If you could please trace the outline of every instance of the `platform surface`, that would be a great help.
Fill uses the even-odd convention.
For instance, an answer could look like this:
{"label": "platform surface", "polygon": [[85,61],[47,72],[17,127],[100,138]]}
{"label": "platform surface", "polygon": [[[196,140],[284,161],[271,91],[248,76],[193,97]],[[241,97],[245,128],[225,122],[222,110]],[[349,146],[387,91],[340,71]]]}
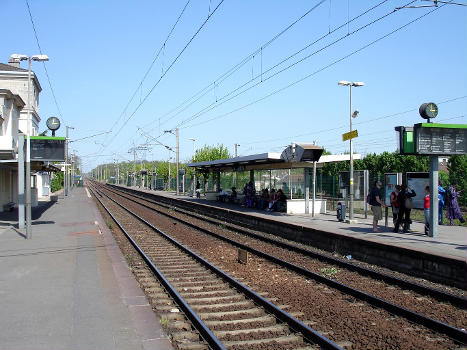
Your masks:
{"label": "platform surface", "polygon": [[57,203],[44,203],[33,211],[32,239],[25,240],[25,231],[16,228],[14,213],[0,213],[0,349],[169,349],[173,347],[163,331],[143,292],[138,285],[114,239],[85,188],[75,188],[66,198],[60,197]]}
{"label": "platform surface", "polygon": [[396,233],[392,232],[393,227],[391,211],[389,210],[388,228],[384,226],[384,217],[378,224],[379,233],[374,233],[372,227],[373,216],[369,210],[366,220],[363,215],[354,215],[357,222],[351,224],[338,221],[335,212],[313,216],[309,214],[290,214],[271,212],[243,207],[237,204],[223,203],[207,200],[203,196],[199,199],[181,194],[177,196],[174,192],[148,190],[143,188],[133,187],[135,189],[169,197],[182,199],[203,204],[221,207],[251,215],[302,226],[346,236],[386,244],[459,260],[467,261],[467,227],[443,225],[438,226],[438,236],[430,237],[424,234],[424,223],[415,221],[411,224],[411,232],[405,233]]}

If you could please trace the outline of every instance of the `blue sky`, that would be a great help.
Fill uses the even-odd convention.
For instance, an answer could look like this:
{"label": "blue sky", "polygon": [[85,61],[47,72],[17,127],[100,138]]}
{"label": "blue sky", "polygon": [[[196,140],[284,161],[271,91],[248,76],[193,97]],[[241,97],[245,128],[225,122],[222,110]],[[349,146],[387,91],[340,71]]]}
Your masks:
{"label": "blue sky", "polygon": [[[128,152],[131,147],[153,142],[152,137],[173,148],[176,137],[162,132],[180,126],[180,160],[189,160],[193,149],[192,137],[196,146],[223,144],[233,152],[234,144],[238,142],[240,155],[280,151],[293,141],[317,143],[334,153],[348,151],[348,142],[342,142],[341,134],[349,130],[349,89],[337,85],[338,80],[363,81],[366,86],[353,89],[353,108],[361,111],[354,124],[360,135],[355,141],[355,152],[366,153],[392,151],[396,148],[395,125],[410,125],[422,121],[416,109],[424,102],[438,102],[440,122],[465,123],[467,106],[467,7],[449,5],[438,8],[410,8],[393,10],[410,2],[397,0],[379,1],[332,0],[320,1],[224,1],[167,72],[167,69],[221,0],[190,1],[166,45],[162,45],[187,1],[88,1],[28,0],[43,53],[50,57],[47,68],[61,112],[57,110],[42,64],[35,63],[33,68],[39,77],[43,90],[40,100],[41,131],[46,129],[45,120],[52,115],[62,118],[62,124],[75,127],[70,134],[72,141],[111,129],[109,134],[71,143],[71,147],[82,157],[85,172],[98,164],[133,158]],[[25,0],[2,0],[3,35],[0,47],[0,61],[6,63],[11,53],[36,54],[38,49]],[[138,151],[138,158],[166,160],[173,154],[161,146],[151,146],[151,151]],[[245,58],[245,64],[223,81],[217,79]],[[270,40],[314,7],[314,9],[270,44]],[[276,68],[272,67],[313,42],[311,46]],[[143,77],[161,48],[161,53],[141,85]],[[389,33],[425,14],[422,18],[386,37]],[[189,99],[204,88],[206,93],[201,98]],[[411,2],[412,7],[431,3],[419,0]],[[347,21],[372,8],[376,7],[347,25]],[[187,99],[191,104],[179,106]],[[65,134],[64,126],[57,134]],[[151,137],[143,136],[138,128]]]}

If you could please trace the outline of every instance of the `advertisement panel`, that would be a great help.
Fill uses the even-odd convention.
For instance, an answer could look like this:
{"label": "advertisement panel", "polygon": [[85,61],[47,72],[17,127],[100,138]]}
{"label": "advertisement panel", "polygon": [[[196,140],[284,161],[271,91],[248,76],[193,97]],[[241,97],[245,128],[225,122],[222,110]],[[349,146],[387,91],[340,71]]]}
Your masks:
{"label": "advertisement panel", "polygon": [[389,206],[391,205],[390,201],[390,197],[391,193],[395,191],[395,187],[396,185],[400,185],[402,181],[402,173],[386,173],[385,176],[385,183],[384,181],[385,187],[385,204]]}
{"label": "advertisement panel", "polygon": [[425,187],[429,185],[429,172],[406,172],[407,179],[407,183],[408,187],[413,189],[417,195],[413,199],[414,208],[423,209],[425,191]]}

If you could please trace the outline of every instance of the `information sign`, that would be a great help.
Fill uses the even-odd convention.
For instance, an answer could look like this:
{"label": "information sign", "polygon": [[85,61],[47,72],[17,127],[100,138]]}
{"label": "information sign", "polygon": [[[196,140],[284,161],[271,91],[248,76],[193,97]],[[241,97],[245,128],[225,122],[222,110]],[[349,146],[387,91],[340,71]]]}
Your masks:
{"label": "information sign", "polygon": [[51,161],[65,161],[65,137],[51,137],[35,136],[31,136],[30,139],[31,153],[30,160]]}
{"label": "information sign", "polygon": [[414,125],[415,149],[416,154],[425,155],[459,155],[467,153],[467,125],[445,124],[422,123]]}
{"label": "information sign", "polygon": [[358,137],[358,131],[356,130],[355,130],[342,134],[343,141],[344,141]]}

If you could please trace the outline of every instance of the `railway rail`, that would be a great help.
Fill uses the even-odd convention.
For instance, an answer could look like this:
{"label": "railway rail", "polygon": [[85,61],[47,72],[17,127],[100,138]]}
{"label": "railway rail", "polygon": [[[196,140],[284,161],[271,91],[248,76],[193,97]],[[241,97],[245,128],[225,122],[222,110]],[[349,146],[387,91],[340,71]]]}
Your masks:
{"label": "railway rail", "polygon": [[[441,290],[430,287],[405,279],[379,271],[340,260],[332,256],[313,251],[304,247],[299,244],[290,243],[269,235],[260,234],[233,224],[197,214],[176,206],[171,206],[147,197],[131,193],[127,193],[132,197],[127,197],[130,201],[136,198],[169,210],[215,225],[221,225],[226,229],[292,251],[314,259],[319,260],[337,267],[344,268],[350,271],[354,271],[361,275],[370,277],[401,288],[419,293],[424,296],[429,296],[435,299],[443,302],[447,302],[460,308],[467,310],[467,298],[462,296],[456,295],[445,290]],[[161,211],[156,208],[150,207],[152,209],[157,211],[163,215],[168,213]],[[120,195],[127,192],[121,190],[117,192]],[[205,231],[205,233],[215,235],[214,233]],[[185,223],[190,224],[185,220],[181,220]],[[180,220],[180,218],[175,219]]]}
{"label": "railway rail", "polygon": [[[104,204],[103,199],[98,197],[99,190],[91,189],[95,197],[119,227],[146,263],[188,318],[211,349],[246,349],[263,348],[309,350],[320,349],[343,349],[313,329],[253,291],[205,260],[135,213],[108,197],[108,199],[121,208],[119,215],[124,217],[123,210],[128,214],[125,220],[118,219],[108,206]],[[141,234],[144,230],[142,224],[156,232],[160,236],[152,236],[150,241],[143,239]],[[129,215],[139,220],[139,224],[130,223]],[[197,340],[185,332],[183,335],[185,339]],[[138,234],[131,234],[124,226],[129,226]],[[185,348],[197,348],[196,344],[191,344]]]}
{"label": "railway rail", "polygon": [[[465,331],[391,303],[367,293],[354,289],[334,280],[315,273],[302,267],[253,248],[246,244],[241,243],[213,232],[205,228],[199,227],[199,223],[194,224],[166,212],[151,207],[151,205],[162,205],[146,198],[130,198],[129,194],[124,194],[114,189],[110,192],[122,197],[129,201],[150,210],[157,212],[192,228],[215,237],[236,246],[249,251],[258,256],[266,259],[282,266],[297,273],[333,288],[371,304],[376,307],[384,309],[395,315],[401,316],[406,318],[412,322],[422,325],[438,333],[444,334],[461,343],[465,344],[467,339]],[[244,229],[242,233],[266,241],[271,244],[279,245],[290,250],[300,250],[300,253],[310,256],[309,251],[297,249],[297,247],[288,245],[282,242],[268,240],[264,237],[255,235],[251,232]],[[455,305],[464,305],[459,299],[449,293],[443,294],[439,291],[434,292],[435,297],[444,301],[448,301]],[[426,293],[431,291],[423,286],[417,285],[413,288],[418,291],[422,290]],[[364,269],[362,274],[374,276],[376,272],[366,269]],[[407,286],[402,279],[396,279],[396,284]],[[382,275],[388,280],[394,280],[394,277]],[[174,211],[176,209],[164,207],[170,211]],[[193,214],[184,212],[183,215],[190,214],[193,218]],[[238,228],[230,227],[223,227],[228,228],[238,230]],[[212,220],[211,224],[220,224]],[[353,270],[358,268],[351,264]],[[140,203],[143,199],[146,203]],[[106,191],[111,190],[107,188]]]}

